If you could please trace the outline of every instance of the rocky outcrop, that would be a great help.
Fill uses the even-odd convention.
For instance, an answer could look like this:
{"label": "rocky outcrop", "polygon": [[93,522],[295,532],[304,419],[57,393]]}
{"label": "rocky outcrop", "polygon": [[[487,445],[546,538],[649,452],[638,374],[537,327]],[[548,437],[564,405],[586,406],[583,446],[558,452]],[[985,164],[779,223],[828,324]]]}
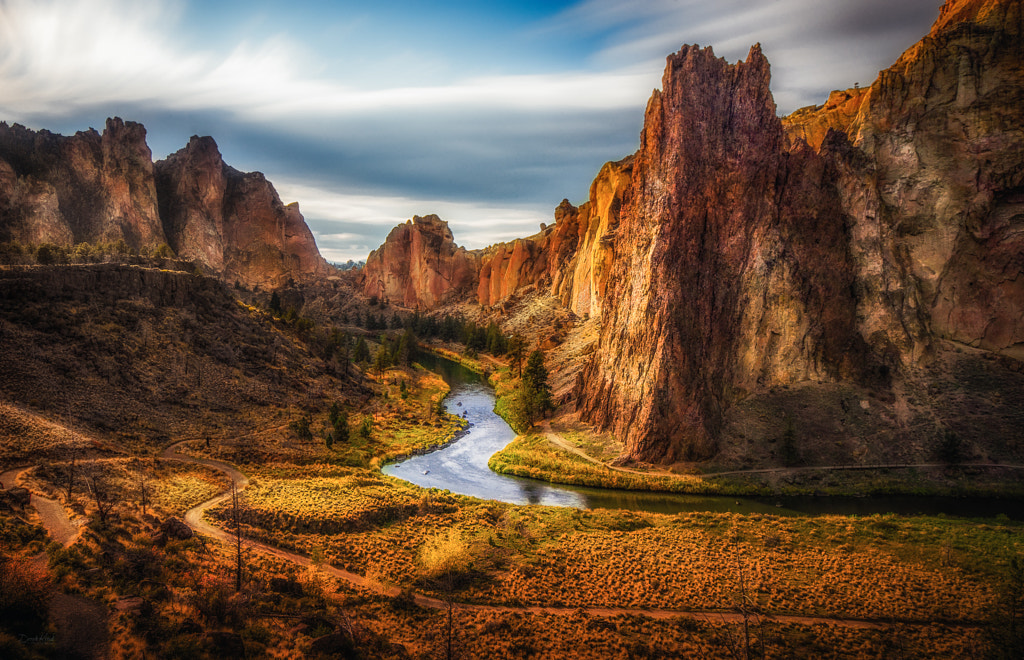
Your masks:
{"label": "rocky outcrop", "polygon": [[833,93],[825,107],[805,109],[780,122],[774,115],[767,62],[755,46],[747,60],[731,67],[707,50],[686,47],[669,58],[663,89],[651,98],[615,244],[611,283],[605,295],[600,345],[574,391],[583,417],[623,438],[630,457],[663,460],[707,457],[715,452],[724,408],[751,392],[799,382],[850,381],[884,391],[890,378],[927,360],[937,336],[1018,355],[1024,347],[1024,278],[1024,145],[1020,110],[1024,105],[1020,3],[1003,0],[955,0],[947,3],[929,36],[909,50],[868,89]]}
{"label": "rocky outcrop", "polygon": [[151,153],[145,141],[146,132],[142,124],[109,118],[102,135],[91,129],[68,137],[44,131],[36,132],[19,125],[0,124],[0,239],[27,243],[50,242],[67,245],[80,242],[103,243],[121,240],[133,248],[163,243],[165,239],[157,210]]}
{"label": "rocky outcrop", "polygon": [[[853,251],[859,264],[858,287],[862,292],[859,314],[871,319],[864,333],[903,334],[920,349],[921,337],[930,333],[988,349],[1020,352],[1024,347],[1024,289],[1018,276],[1024,267],[1024,129],[1021,112],[1024,102],[1021,63],[1024,59],[1024,10],[1019,2],[1000,0],[959,0],[946,3],[928,36],[908,50],[867,89],[847,104],[851,107],[841,116],[828,106],[796,113],[785,122],[790,139],[812,136],[824,122],[848,134],[858,162],[850,168],[844,184],[844,204],[853,219]],[[894,294],[905,299],[899,310],[891,309]]]}
{"label": "rocky outcrop", "polygon": [[362,281],[364,293],[414,308],[431,309],[446,301],[465,298],[468,291],[474,301],[485,307],[501,305],[520,292],[538,290],[554,296],[579,316],[599,316],[613,257],[613,236],[619,221],[622,193],[629,185],[633,158],[629,157],[621,161],[605,164],[593,183],[588,201],[577,208],[565,199],[554,211],[554,223],[532,236],[490,246],[482,250],[466,251],[456,246],[447,225],[435,216],[417,217],[393,230],[384,244],[368,258]]}
{"label": "rocky outcrop", "polygon": [[837,170],[809,148],[788,155],[783,149],[783,131],[769,89],[769,64],[756,45],[746,60],[733,66],[714,56],[710,48],[685,47],[669,58],[661,90],[652,96],[616,236],[610,286],[606,289],[599,347],[576,392],[584,417],[621,437],[632,457],[651,459],[704,458],[714,453],[724,405],[742,391],[802,380],[870,377],[868,349],[857,333],[844,219],[836,186]]}
{"label": "rocky outcrop", "polygon": [[195,259],[218,271],[224,270],[224,204],[227,187],[226,168],[216,143],[209,137],[193,137],[186,147],[158,162],[154,171],[159,192],[160,213],[170,246],[181,258]]}
{"label": "rocky outcrop", "polygon": [[92,130],[69,137],[0,123],[0,242],[12,241],[25,244],[54,243],[60,245],[108,243],[122,241],[131,249],[152,248],[166,242],[179,254],[230,281],[276,288],[291,279],[300,280],[328,275],[331,269],[317,250],[313,237],[296,204],[285,206],[270,183],[259,173],[242,173],[224,164],[214,139],[194,137],[185,148],[154,166],[143,125],[110,118],[102,135]]}
{"label": "rocky outcrop", "polygon": [[447,223],[434,214],[423,217],[417,216],[392,230],[383,244],[368,256],[360,281],[360,286],[365,294],[393,303],[416,309],[431,309],[445,301],[462,296],[473,290],[476,285],[479,265],[478,256],[456,245]]}
{"label": "rocky outcrop", "polygon": [[328,275],[330,267],[318,252],[313,237],[295,203],[285,206],[270,182],[260,173],[243,173],[225,164],[213,138],[194,136],[186,147],[155,165],[161,215],[170,244],[180,257],[195,260],[221,274],[229,282],[238,281],[250,286],[278,287],[293,279],[297,280]]}
{"label": "rocky outcrop", "polygon": [[477,300],[482,305],[489,306],[498,304],[523,289],[536,288],[560,299],[562,304],[579,316],[599,316],[613,257],[612,249],[614,233],[618,225],[623,193],[629,185],[633,158],[629,157],[621,161],[605,164],[592,184],[589,199],[578,208],[564,199],[554,213],[555,223],[534,236],[492,246],[482,251]]}

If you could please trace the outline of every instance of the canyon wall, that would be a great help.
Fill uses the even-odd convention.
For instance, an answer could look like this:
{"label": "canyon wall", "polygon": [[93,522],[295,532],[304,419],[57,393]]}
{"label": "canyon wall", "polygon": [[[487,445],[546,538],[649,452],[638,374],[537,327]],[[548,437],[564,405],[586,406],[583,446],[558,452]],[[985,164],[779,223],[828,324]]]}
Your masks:
{"label": "canyon wall", "polygon": [[927,361],[937,336],[1018,356],[1024,353],[1024,205],[1024,160],[1021,3],[1002,0],[955,0],[946,4],[930,34],[907,52],[868,89],[833,93],[824,107],[805,109],[780,122],[775,116],[767,63],[756,46],[746,61],[733,66],[688,46],[669,58],[663,89],[650,100],[630,188],[626,192],[598,349],[575,389],[582,417],[624,439],[630,457],[661,461],[714,455],[724,407],[754,390],[801,382],[854,381],[879,391],[893,376]]}
{"label": "canyon wall", "polygon": [[155,165],[157,189],[160,201],[160,212],[170,247],[182,258],[193,259],[220,273],[229,283],[237,280],[251,286],[278,287],[293,279],[298,280],[326,276],[331,268],[318,252],[313,237],[295,203],[285,206],[271,183],[260,173],[243,173],[225,164],[214,140],[209,137],[193,137],[187,146]]}
{"label": "canyon wall", "polygon": [[478,256],[455,244],[448,224],[433,214],[423,217],[417,216],[393,229],[380,247],[369,254],[360,279],[360,285],[365,294],[392,303],[415,309],[431,309],[446,301],[465,295],[475,287],[479,267]]}
{"label": "canyon wall", "polygon": [[744,61],[731,66],[707,48],[685,47],[669,59],[661,89],[650,100],[617,235],[598,348],[577,389],[578,408],[587,420],[616,433],[634,458],[674,460],[712,456],[724,407],[731,398],[753,389],[804,380],[875,377],[874,360],[857,332],[851,263],[846,248],[846,231],[835,167],[808,147],[788,154],[783,149],[784,136],[769,89],[769,64],[756,45]]}
{"label": "canyon wall", "polygon": [[[606,165],[593,184],[588,201],[577,208],[565,201],[555,211],[555,223],[536,235],[480,250],[471,294],[458,294],[451,282],[434,280],[428,297],[413,283],[415,266],[384,260],[373,268],[400,272],[392,297],[421,304],[461,295],[489,308],[529,289],[552,295],[578,316],[600,317],[600,335],[591,360],[578,377],[572,396],[581,417],[624,441],[628,458],[651,460],[701,459],[716,454],[726,409],[751,395],[797,384],[852,384],[891,400],[892,388],[933,361],[942,338],[1024,360],[1024,47],[1021,2],[1011,0],[949,0],[928,35],[909,49],[870,86],[833,92],[825,103],[778,119],[770,89],[770,64],[756,45],[743,62],[728,64],[706,49],[687,46],[668,58],[662,86],[648,103],[639,152],[626,160]],[[416,264],[435,258],[419,253]]]}
{"label": "canyon wall", "polygon": [[368,257],[361,281],[363,293],[411,308],[430,309],[448,301],[469,299],[485,307],[496,306],[522,291],[539,289],[558,298],[578,316],[599,316],[612,260],[612,240],[619,221],[622,193],[629,184],[633,158],[629,157],[621,161],[605,164],[593,183],[588,201],[577,208],[565,200],[554,210],[554,225],[546,226],[536,235],[490,246],[482,250],[468,251],[456,245],[447,224],[436,216],[416,217],[393,230],[382,245]]}
{"label": "canyon wall", "polygon": [[65,136],[0,123],[0,242],[12,241],[24,244],[52,243],[62,245],[110,243],[119,241],[136,250],[168,243],[182,258],[192,260],[230,282],[238,281],[247,285],[279,286],[291,279],[299,280],[327,275],[331,269],[318,252],[312,235],[295,205],[284,207],[272,185],[259,173],[241,173],[225,165],[212,138],[193,138],[183,150],[154,165],[143,125],[109,118],[102,134],[92,130]]}
{"label": "canyon wall", "polygon": [[92,129],[67,137],[44,131],[35,132],[18,125],[10,126],[0,122],[0,239],[34,243],[49,242],[60,244],[114,242],[121,240],[134,247],[165,242],[158,212],[151,153],[145,141],[146,132],[142,124],[109,118],[102,135]]}

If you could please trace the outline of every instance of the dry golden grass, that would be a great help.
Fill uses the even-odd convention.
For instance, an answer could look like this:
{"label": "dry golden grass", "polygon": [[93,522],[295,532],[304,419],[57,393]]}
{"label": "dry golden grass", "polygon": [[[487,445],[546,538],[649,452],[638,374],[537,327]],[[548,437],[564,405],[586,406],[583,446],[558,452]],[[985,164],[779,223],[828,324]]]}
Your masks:
{"label": "dry golden grass", "polygon": [[[141,512],[143,486],[147,491],[147,510],[164,515],[181,515],[190,508],[223,492],[229,483],[221,472],[204,466],[145,458],[102,458],[93,460],[79,460],[75,466],[75,482],[70,503],[64,503],[80,513],[95,509],[93,500],[87,489],[89,481],[94,477],[98,478],[101,490],[114,504],[112,511],[116,513]],[[43,462],[27,474],[27,484],[35,490],[64,502],[69,465],[65,462],[56,463]]]}
{"label": "dry golden grass", "polygon": [[655,608],[688,610],[729,609],[736,603],[741,577],[750,598],[764,610],[777,613],[908,621],[984,621],[996,597],[999,568],[1010,554],[1024,552],[1024,531],[1018,524],[978,525],[969,521],[894,517],[850,518],[846,517],[784,518],[779,516],[699,513],[668,515],[513,506],[439,494],[426,503],[414,487],[364,471],[330,473],[313,468],[310,474],[276,472],[276,478],[260,475],[245,498],[249,534],[308,553],[320,547],[334,564],[399,585],[417,585],[421,557],[436,537],[455,533],[469,548],[469,568],[478,578],[467,583],[460,597],[474,602],[575,607]]}
{"label": "dry golden grass", "polygon": [[7,464],[14,465],[33,462],[41,458],[59,458],[71,451],[76,451],[80,453],[98,448],[101,444],[95,438],[75,430],[59,422],[48,419],[23,407],[4,401],[0,401],[0,458]]}

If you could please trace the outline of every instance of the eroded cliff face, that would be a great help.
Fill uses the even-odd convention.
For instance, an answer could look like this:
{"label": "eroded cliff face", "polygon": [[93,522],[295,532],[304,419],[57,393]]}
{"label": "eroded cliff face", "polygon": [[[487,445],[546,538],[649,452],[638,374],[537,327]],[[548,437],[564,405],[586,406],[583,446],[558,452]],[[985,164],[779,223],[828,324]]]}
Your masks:
{"label": "eroded cliff face", "polygon": [[482,251],[477,299],[480,305],[493,307],[524,289],[538,289],[556,297],[568,308],[581,317],[600,316],[602,298],[606,291],[613,255],[614,234],[619,222],[622,196],[630,182],[633,158],[629,157],[621,161],[605,164],[592,184],[588,201],[577,208],[564,199],[554,212],[555,223],[534,236],[492,246]]}
{"label": "eroded cliff face", "polygon": [[478,276],[479,262],[476,255],[455,244],[447,223],[434,214],[423,217],[417,216],[392,230],[383,244],[368,256],[360,282],[364,294],[414,309],[431,309],[448,300],[464,296],[475,288]]}
{"label": "eroded cliff face", "polygon": [[686,47],[668,60],[663,87],[650,101],[630,187],[626,189],[597,352],[574,389],[582,416],[624,439],[629,457],[652,460],[707,457],[715,452],[725,407],[750,393],[793,383],[852,382],[884,394],[890,380],[927,362],[939,337],[1018,355],[1023,354],[1024,170],[1021,4],[1004,0],[956,0],[947,3],[929,36],[909,50],[868,89],[833,93],[825,107],[802,110],[780,122],[775,116],[767,63],[756,46],[745,61],[731,66],[705,50]]}
{"label": "eroded cliff face", "polygon": [[615,240],[610,284],[603,298],[602,328],[597,353],[577,386],[578,407],[584,417],[622,438],[631,457],[645,459],[700,459],[714,454],[724,406],[734,397],[752,389],[799,381],[873,377],[866,346],[857,333],[845,228],[835,168],[809,148],[786,154],[783,131],[769,89],[769,64],[756,45],[744,61],[731,66],[707,48],[685,47],[669,58],[661,90],[652,96]]}
{"label": "eroded cliff face", "polygon": [[[987,349],[1024,354],[1024,290],[1019,279],[1024,263],[1024,82],[1024,10],[1021,3],[1002,0],[959,0],[946,3],[928,36],[908,50],[867,89],[856,97],[856,110],[840,116],[828,106],[801,111],[785,121],[791,140],[811,134],[824,122],[846,133],[855,148],[856,165],[851,164],[843,185],[844,203],[852,218],[853,250],[859,263],[858,287],[862,292],[859,313],[868,319],[863,331],[867,338],[881,333],[919,354],[930,333]],[[902,305],[893,305],[893,295],[903,297]]]}
{"label": "eroded cliff face", "polygon": [[292,279],[299,280],[325,276],[330,272],[330,267],[318,252],[313,237],[295,203],[285,207],[271,183],[260,173],[243,173],[225,164],[213,138],[194,136],[186,147],[155,165],[161,214],[171,247],[182,257],[196,260],[221,274],[229,282],[238,281],[250,286],[278,287]]}
{"label": "eroded cliff face", "polygon": [[241,173],[225,164],[213,139],[194,137],[185,148],[154,165],[143,125],[110,118],[102,135],[91,130],[68,137],[0,123],[0,240],[34,244],[49,242],[62,245],[123,241],[133,249],[169,244],[182,258],[192,260],[230,282],[276,287],[291,279],[300,280],[327,275],[332,270],[316,249],[315,242],[295,203],[285,207],[271,184],[259,173]]}
{"label": "eroded cliff face", "polygon": [[50,242],[66,245],[81,242],[97,243],[123,240],[133,248],[164,243],[165,239],[157,210],[151,153],[145,141],[146,130],[141,124],[108,118],[102,135],[93,130],[62,136],[45,131],[35,132],[18,125],[0,124],[0,239],[27,243]]}

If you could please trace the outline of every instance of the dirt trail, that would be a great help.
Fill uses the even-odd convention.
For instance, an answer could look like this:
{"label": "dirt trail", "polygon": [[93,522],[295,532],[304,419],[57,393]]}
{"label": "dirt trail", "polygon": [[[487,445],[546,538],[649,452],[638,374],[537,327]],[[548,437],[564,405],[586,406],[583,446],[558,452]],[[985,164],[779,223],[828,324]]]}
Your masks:
{"label": "dirt trail", "polygon": [[[744,623],[744,614],[734,612],[595,607],[572,607],[510,606],[464,603],[452,603],[453,609],[461,611],[504,613],[522,613],[570,616],[581,613],[596,617],[610,617],[629,615],[658,619],[681,618],[704,621],[715,624],[729,624]],[[878,621],[861,619],[775,614],[763,614],[763,619],[783,624],[814,625],[827,625],[852,629],[882,629],[898,623],[914,625],[929,625],[928,621]],[[233,535],[202,520],[204,512],[230,498],[229,492],[217,496],[188,510],[185,515],[186,522],[196,531],[226,543],[234,543]],[[161,452],[161,458],[204,465],[226,472],[241,490],[249,480],[234,466],[217,460],[200,458],[177,453],[180,441]],[[317,569],[327,574],[378,594],[392,597],[400,595],[400,588],[380,584],[363,576],[322,563]],[[313,561],[308,557],[257,541],[247,539],[245,543],[247,547],[305,567],[310,567]],[[412,597],[416,604],[423,607],[442,610],[447,609],[448,603],[440,599],[416,593]],[[975,627],[973,623],[963,623],[961,627]]]}
{"label": "dirt trail", "polygon": [[72,523],[62,505],[56,501],[33,494],[31,503],[38,513],[43,525],[52,539],[66,547],[70,546],[77,539],[83,528]]}
{"label": "dirt trail", "polygon": [[0,489],[9,489],[16,486],[20,475],[33,466],[20,466],[12,468],[0,473]]}
{"label": "dirt trail", "polygon": [[[69,595],[55,589],[51,591],[50,619],[57,632],[56,649],[60,657],[90,658],[99,660],[107,657],[107,638],[108,634],[107,611],[104,604],[81,596]],[[31,492],[30,504],[36,511],[43,526],[52,540],[67,548],[77,540],[84,530],[84,525],[77,525],[71,521],[61,503]],[[16,485],[20,475],[34,466],[23,466],[0,473],[0,483],[6,489]],[[42,552],[32,558],[32,562],[45,568],[48,561],[48,553]]]}
{"label": "dirt trail", "polygon": [[552,444],[592,463],[613,471],[642,475],[643,476],[677,476],[667,471],[651,470],[640,470],[611,465],[592,456],[568,442],[559,434],[554,431],[547,420],[543,420],[541,424],[546,439]]}
{"label": "dirt trail", "polygon": [[[30,504],[37,511],[41,522],[52,540],[60,543],[65,547],[69,547],[77,539],[83,528],[72,523],[63,506],[58,501],[44,497],[32,492]],[[24,466],[10,469],[0,474],[0,483],[5,488],[10,488],[16,485],[21,474],[32,468],[34,466]]]}

